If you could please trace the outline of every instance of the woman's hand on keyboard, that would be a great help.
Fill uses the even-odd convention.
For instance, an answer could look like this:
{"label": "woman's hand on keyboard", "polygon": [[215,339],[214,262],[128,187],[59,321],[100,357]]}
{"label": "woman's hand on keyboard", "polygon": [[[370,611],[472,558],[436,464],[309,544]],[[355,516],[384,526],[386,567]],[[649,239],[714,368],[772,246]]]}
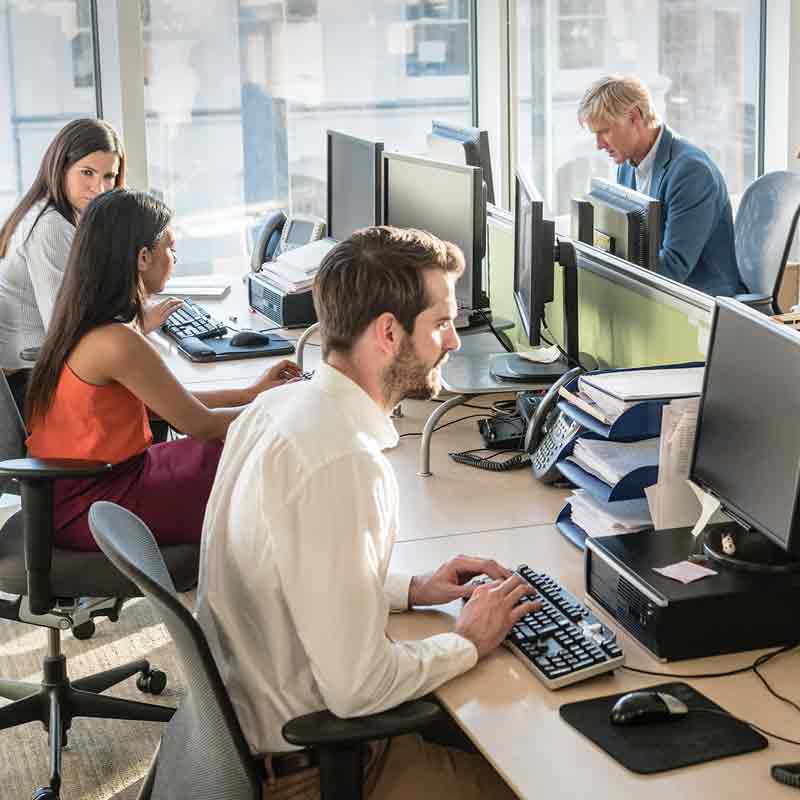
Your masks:
{"label": "woman's hand on keyboard", "polygon": [[519,603],[522,597],[536,593],[533,587],[519,575],[515,574],[506,579],[488,582],[477,586],[468,602],[463,606],[455,627],[455,632],[472,642],[477,649],[479,658],[483,658],[499,646],[504,640],[514,624],[527,614],[537,611],[542,606],[538,600]]}
{"label": "woman's hand on keyboard", "polygon": [[250,386],[254,398],[263,391],[291,382],[302,379],[302,374],[297,364],[287,359],[284,359],[279,362],[264,372],[260,378]]}
{"label": "woman's hand on keyboard", "polygon": [[183,305],[183,300],[171,297],[150,305],[145,311],[142,328],[142,332],[146,335],[160,328],[166,321],[170,315]]}

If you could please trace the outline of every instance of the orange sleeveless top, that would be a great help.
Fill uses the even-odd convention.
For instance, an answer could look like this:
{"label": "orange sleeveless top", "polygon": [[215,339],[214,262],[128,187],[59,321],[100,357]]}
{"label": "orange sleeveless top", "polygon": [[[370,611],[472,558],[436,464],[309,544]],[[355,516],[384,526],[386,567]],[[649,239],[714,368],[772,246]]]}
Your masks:
{"label": "orange sleeveless top", "polygon": [[30,456],[40,458],[65,458],[98,460],[114,464],[124,461],[146,450],[152,442],[152,434],[145,405],[123,385],[116,382],[101,386],[85,382],[65,363],[60,376],[51,406],[44,419],[32,420],[30,433],[26,442]]}

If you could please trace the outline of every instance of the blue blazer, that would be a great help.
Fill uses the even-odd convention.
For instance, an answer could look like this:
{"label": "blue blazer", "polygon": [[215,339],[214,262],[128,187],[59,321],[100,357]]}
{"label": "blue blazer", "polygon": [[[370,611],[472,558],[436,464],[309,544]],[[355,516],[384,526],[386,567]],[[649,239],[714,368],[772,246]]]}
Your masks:
{"label": "blue blazer", "polygon": [[[732,210],[725,182],[717,166],[701,149],[675,134],[666,124],[656,154],[649,194],[660,201],[662,206],[662,225],[659,255],[660,272],[666,276],[711,295],[730,296],[748,291],[741,279],[736,260]],[[617,183],[634,188],[634,168],[628,161],[618,167]]]}

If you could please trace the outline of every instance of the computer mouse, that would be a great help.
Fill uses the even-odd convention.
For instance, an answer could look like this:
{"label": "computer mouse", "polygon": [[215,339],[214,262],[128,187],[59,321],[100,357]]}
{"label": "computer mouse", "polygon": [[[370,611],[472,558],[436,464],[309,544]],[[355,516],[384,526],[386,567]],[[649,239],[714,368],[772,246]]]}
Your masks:
{"label": "computer mouse", "polygon": [[631,725],[680,719],[686,715],[689,710],[685,703],[672,695],[661,692],[651,691],[634,691],[619,698],[612,708],[610,714],[610,721],[617,725]]}
{"label": "computer mouse", "polygon": [[259,332],[254,330],[241,330],[235,334],[230,340],[230,345],[234,347],[259,346],[268,344],[270,340],[269,334]]}

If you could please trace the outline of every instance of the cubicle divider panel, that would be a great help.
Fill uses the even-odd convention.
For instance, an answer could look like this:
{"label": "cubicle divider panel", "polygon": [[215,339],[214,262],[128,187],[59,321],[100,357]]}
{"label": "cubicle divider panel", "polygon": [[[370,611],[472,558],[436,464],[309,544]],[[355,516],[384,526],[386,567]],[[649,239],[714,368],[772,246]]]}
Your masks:
{"label": "cubicle divider panel", "polygon": [[[580,352],[590,354],[601,368],[622,368],[705,360],[713,302],[711,298],[633,266],[628,266],[594,248],[576,244],[579,269],[579,334]],[[490,281],[490,303],[494,314],[514,321],[517,326],[507,333],[520,350],[527,348],[513,296],[513,266],[514,250],[513,221],[510,214],[496,211],[489,215],[487,256]],[[554,281],[554,300],[545,307],[548,328],[559,344],[563,345],[563,268],[556,264]]]}

